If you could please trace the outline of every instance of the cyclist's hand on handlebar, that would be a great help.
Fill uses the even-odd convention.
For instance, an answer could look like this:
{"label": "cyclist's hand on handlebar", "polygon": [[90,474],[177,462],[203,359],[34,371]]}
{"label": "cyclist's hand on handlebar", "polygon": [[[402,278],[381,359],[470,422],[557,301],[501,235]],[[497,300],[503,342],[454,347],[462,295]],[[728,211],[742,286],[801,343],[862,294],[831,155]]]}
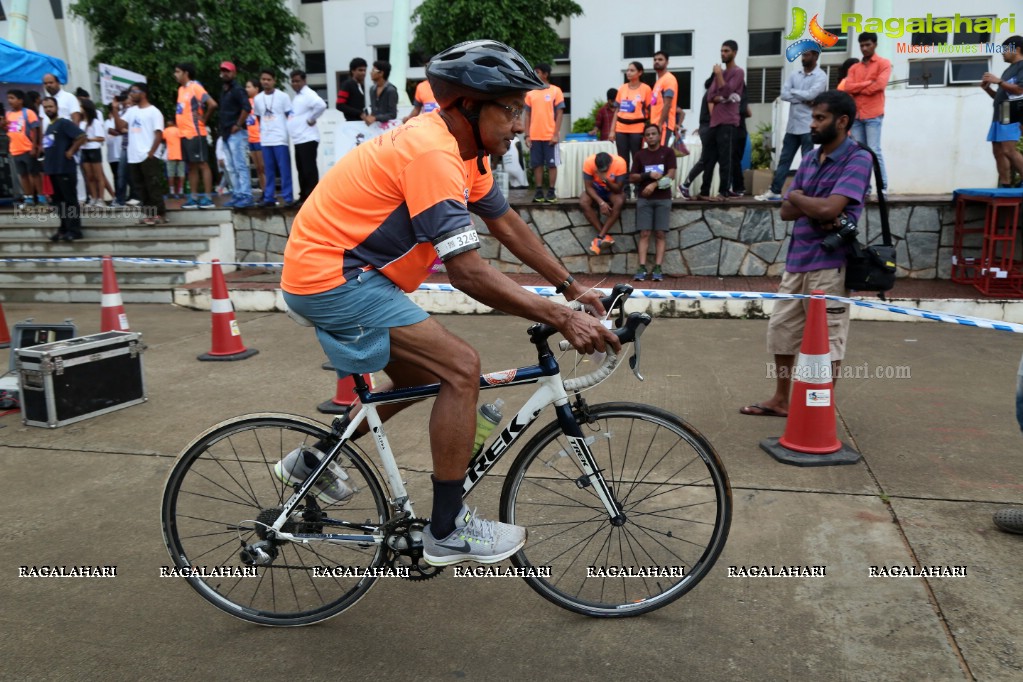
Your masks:
{"label": "cyclist's hand on handlebar", "polygon": [[616,335],[610,330],[604,327],[600,320],[586,313],[579,311],[572,311],[559,330],[562,334],[579,353],[589,354],[595,352],[606,352],[609,347],[619,352],[621,348],[621,343]]}
{"label": "cyclist's hand on handlebar", "polygon": [[[584,310],[589,310],[595,317],[602,317],[607,314],[601,300],[600,292],[594,289],[583,289],[582,285],[574,282],[570,288],[565,294],[568,301],[576,301],[584,306]],[[577,289],[581,290],[581,292],[575,290]]]}

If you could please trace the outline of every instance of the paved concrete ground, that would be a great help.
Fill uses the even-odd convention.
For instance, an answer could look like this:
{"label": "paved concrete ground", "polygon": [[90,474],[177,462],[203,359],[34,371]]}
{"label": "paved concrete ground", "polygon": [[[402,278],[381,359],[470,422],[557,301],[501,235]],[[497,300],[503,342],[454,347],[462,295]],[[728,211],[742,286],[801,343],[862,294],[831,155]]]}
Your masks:
{"label": "paved concrete ground", "polygon": [[[863,462],[847,467],[800,469],[778,464],[756,446],[761,438],[782,434],[783,420],[741,416],[737,407],[769,396],[763,321],[657,319],[644,338],[642,385],[624,368],[590,395],[590,401],[624,399],[653,403],[683,415],[714,444],[728,470],[735,495],[730,541],[712,572],[693,592],[658,612],[628,620],[592,620],[556,608],[516,579],[457,580],[449,572],[426,584],[384,579],[356,607],[319,626],[287,630],[262,628],[235,620],[207,604],[182,580],[157,577],[169,560],[160,534],[159,505],[164,482],[176,456],[193,435],[222,419],[249,411],[288,411],[315,416],[315,405],[333,394],[334,383],[312,334],[279,314],[238,314],[244,341],[261,354],[238,363],[198,363],[195,356],[209,349],[209,314],[161,306],[129,306],[131,328],[144,332],[149,403],[55,430],[25,427],[15,415],[0,417],[0,595],[0,666],[6,679],[378,679],[385,674],[407,679],[838,679],[1019,680],[1023,674],[1023,599],[1016,574],[1023,538],[1000,533],[991,525],[990,513],[1006,503],[1023,503],[1023,440],[1014,420],[1013,389],[1023,338],[1010,334],[936,324],[854,323],[847,366],[908,367],[911,379],[844,379],[838,386],[840,437],[863,452]],[[531,362],[524,321],[501,316],[442,317],[444,323],[478,347],[490,370]],[[412,498],[428,501],[429,456],[423,444],[429,405],[417,405],[387,431],[407,471]],[[72,315],[86,334],[98,329],[99,309],[95,306],[8,304],[7,320],[60,321]],[[117,565],[115,579],[17,578],[18,565]],[[968,566],[966,578],[869,578],[870,565]],[[826,565],[825,578],[728,578],[728,566]],[[501,477],[493,477],[473,496],[483,511],[495,514]],[[529,387],[510,389],[512,401]]]}

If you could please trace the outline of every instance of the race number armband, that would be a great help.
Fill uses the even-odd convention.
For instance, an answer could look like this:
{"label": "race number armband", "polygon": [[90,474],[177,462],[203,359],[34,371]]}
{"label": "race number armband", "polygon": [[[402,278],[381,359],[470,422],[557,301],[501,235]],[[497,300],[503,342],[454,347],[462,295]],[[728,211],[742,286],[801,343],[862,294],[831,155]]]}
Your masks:
{"label": "race number armband", "polygon": [[432,242],[439,257],[444,261],[467,251],[480,248],[479,236],[475,228],[471,224],[465,227],[445,234]]}

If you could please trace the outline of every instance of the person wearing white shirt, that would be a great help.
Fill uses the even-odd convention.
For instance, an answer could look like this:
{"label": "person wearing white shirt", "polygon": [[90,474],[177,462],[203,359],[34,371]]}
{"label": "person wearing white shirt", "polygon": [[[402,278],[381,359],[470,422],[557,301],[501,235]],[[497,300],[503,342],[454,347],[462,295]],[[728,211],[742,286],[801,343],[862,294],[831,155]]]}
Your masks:
{"label": "person wearing white shirt", "polygon": [[[51,73],[45,73],[42,80],[46,94],[56,100],[58,109],[58,117],[71,120],[76,126],[81,124],[82,116],[79,100],[75,95],[63,89],[56,75]],[[84,203],[86,199],[86,190],[84,174],[79,172],[76,183],[79,202]],[[38,112],[41,120],[45,120],[43,111],[41,106]]]}
{"label": "person wearing white shirt", "polygon": [[[72,121],[75,125],[79,125],[82,119],[82,114],[78,98],[74,95],[62,89],[60,83],[55,75],[51,73],[48,73],[43,75],[42,83],[47,94],[57,100],[58,112],[58,118],[66,118]],[[44,115],[40,106],[39,115]]]}
{"label": "person wearing white shirt", "polygon": [[796,149],[800,148],[803,156],[809,154],[813,148],[810,131],[812,108],[809,103],[828,88],[828,76],[818,67],[819,52],[812,50],[803,53],[801,59],[803,69],[793,71],[782,86],[781,99],[790,103],[788,122],[778,163],[769,191],[754,198],[763,201],[778,201],[782,199],[781,191],[795,156]]}
{"label": "person wearing white shirt", "polygon": [[261,150],[264,161],[265,186],[261,201],[264,207],[275,206],[276,178],[280,175],[282,200],[286,206],[294,203],[290,157],[288,145],[288,129],[287,122],[291,115],[292,102],[285,93],[276,89],[276,74],[270,70],[262,70],[259,83],[263,90],[253,98],[253,112],[260,119]]}
{"label": "person wearing white shirt", "polygon": [[299,201],[301,202],[308,198],[318,182],[317,156],[319,133],[316,121],[326,109],[326,102],[315,93],[306,83],[306,72],[296,69],[290,73],[292,87],[296,94],[292,103],[292,113],[288,119],[288,130],[295,148],[296,164],[299,177],[300,194]]}
{"label": "person wearing white shirt", "polygon": [[134,83],[128,91],[130,107],[122,115],[117,113],[117,107],[112,108],[118,129],[129,134],[125,160],[128,164],[133,184],[139,192],[143,205],[155,208],[155,216],[150,215],[141,220],[140,224],[153,225],[166,223],[166,208],[163,198],[163,164],[157,156],[157,151],[163,141],[164,118],[159,109],[148,101],[148,86],[144,83]]}

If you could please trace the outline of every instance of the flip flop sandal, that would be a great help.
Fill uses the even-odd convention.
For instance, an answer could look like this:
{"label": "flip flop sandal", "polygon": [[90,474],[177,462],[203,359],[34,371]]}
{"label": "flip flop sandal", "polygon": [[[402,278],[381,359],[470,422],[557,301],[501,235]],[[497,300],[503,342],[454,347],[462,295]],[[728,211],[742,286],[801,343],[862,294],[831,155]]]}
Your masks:
{"label": "flip flop sandal", "polygon": [[759,404],[754,404],[740,408],[739,412],[744,415],[751,416],[765,416],[787,418],[788,414]]}

